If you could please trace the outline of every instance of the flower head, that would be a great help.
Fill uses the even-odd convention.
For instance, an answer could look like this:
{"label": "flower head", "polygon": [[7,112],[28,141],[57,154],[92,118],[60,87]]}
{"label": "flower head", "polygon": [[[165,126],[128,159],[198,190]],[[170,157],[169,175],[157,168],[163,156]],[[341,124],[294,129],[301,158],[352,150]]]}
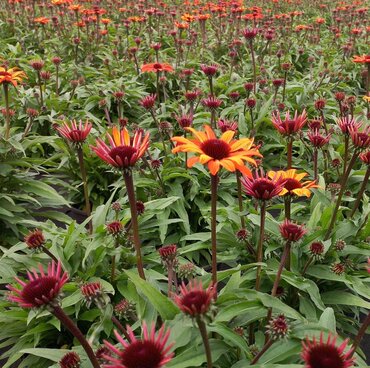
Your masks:
{"label": "flower head", "polygon": [[76,120],[73,120],[70,125],[66,122],[61,126],[60,127],[56,127],[56,129],[60,134],[62,136],[69,141],[74,144],[82,144],[86,139],[91,130],[92,126],[91,122],[86,121],[84,127],[82,122],[81,120],[77,126],[77,124]]}
{"label": "flower head", "polygon": [[329,143],[331,136],[331,134],[326,135],[326,136],[322,134],[321,133],[318,129],[316,129],[308,132],[308,137],[310,141],[315,148],[321,148],[328,143]]}
{"label": "flower head", "polygon": [[282,135],[287,136],[292,135],[300,131],[306,123],[307,120],[306,115],[305,109],[299,116],[296,110],[293,118],[291,118],[289,112],[286,112],[285,119],[281,119],[280,115],[276,111],[272,116],[272,122],[274,126]]}
{"label": "flower head", "polygon": [[58,297],[63,286],[68,280],[68,275],[65,271],[62,275],[61,263],[55,264],[54,261],[48,264],[48,267],[46,275],[40,263],[39,268],[40,274],[38,274],[36,270],[27,271],[29,281],[25,282],[16,277],[15,280],[21,285],[21,290],[11,285],[7,286],[11,293],[9,296],[9,300],[17,303],[22,307],[27,308],[37,308],[55,303],[57,298]]}
{"label": "flower head", "polygon": [[278,172],[271,171],[267,173],[270,178],[279,177],[285,179],[284,188],[279,194],[280,196],[289,195],[303,196],[310,197],[312,188],[318,188],[318,185],[315,184],[315,181],[310,181],[300,182],[304,177],[308,175],[307,173],[303,173],[297,174],[295,169],[290,169],[286,171],[276,171]]}
{"label": "flower head", "polygon": [[89,305],[94,301],[100,298],[101,298],[103,292],[102,290],[102,286],[100,282],[89,282],[91,283],[86,283],[81,286],[80,289],[81,293],[84,297],[88,305]]}
{"label": "flower head", "polygon": [[223,119],[219,119],[217,123],[217,125],[221,132],[223,133],[229,130],[236,132],[237,132],[238,128],[238,123],[234,121]]}
{"label": "flower head", "polygon": [[321,242],[314,242],[310,244],[309,251],[312,257],[313,257],[318,260],[322,258],[323,257],[324,249],[325,251],[324,244]]}
{"label": "flower head", "polygon": [[349,135],[351,130],[357,130],[361,127],[362,123],[361,121],[357,121],[357,119],[350,115],[347,116],[343,117],[342,117],[338,119],[337,124],[342,132],[344,134]]}
{"label": "flower head", "polygon": [[370,63],[370,55],[364,55],[360,56],[356,55],[355,57],[354,55],[353,62],[359,63],[363,63],[368,64]]}
{"label": "flower head", "polygon": [[257,170],[252,178],[245,177],[241,180],[244,190],[246,194],[255,198],[259,200],[269,200],[276,196],[280,194],[284,187],[285,179],[278,175],[270,178],[261,171],[259,175]]}
{"label": "flower head", "polygon": [[22,82],[23,79],[27,78],[26,74],[22,71],[19,68],[15,67],[8,69],[5,68],[0,66],[0,85],[3,84],[11,84],[15,87],[17,86],[18,82]]}
{"label": "flower head", "polygon": [[184,129],[184,128],[191,127],[191,126],[193,122],[193,116],[190,114],[184,114],[180,116],[176,116],[176,120],[180,126],[180,127]]}
{"label": "flower head", "polygon": [[216,296],[216,285],[210,284],[208,288],[204,289],[201,281],[191,280],[186,286],[183,282],[180,288],[180,294],[174,297],[175,302],[182,311],[186,314],[190,315],[191,317],[195,317],[206,314],[209,310],[212,303]]}
{"label": "flower head", "polygon": [[370,165],[370,150],[366,150],[368,151],[362,152],[359,156],[360,160],[367,165]]}
{"label": "flower head", "polygon": [[122,299],[119,303],[115,305],[114,310],[115,313],[121,318],[129,319],[128,318],[132,312],[133,314],[134,312],[134,304],[129,301],[125,299]]}
{"label": "flower head", "polygon": [[263,157],[258,150],[253,147],[253,139],[245,138],[237,140],[233,139],[235,132],[231,131],[227,131],[218,139],[213,130],[208,126],[204,126],[205,132],[197,131],[192,128],[185,128],[193,134],[194,139],[188,139],[184,137],[173,137],[172,141],[176,142],[177,146],[172,151],[173,153],[182,152],[191,152],[199,154],[188,159],[187,163],[188,167],[192,167],[195,163],[207,164],[212,175],[216,175],[222,165],[227,170],[233,172],[237,169],[247,176],[251,176],[250,170],[244,165],[244,161],[249,162],[256,167],[256,162],[251,156]]}
{"label": "flower head", "polygon": [[279,226],[280,233],[282,237],[288,241],[295,242],[299,241],[307,231],[304,228],[304,227],[294,223],[289,220],[285,219],[283,223]]}
{"label": "flower head", "polygon": [[154,108],[157,97],[157,95],[155,94],[150,94],[150,95],[143,97],[139,102],[139,104],[147,110],[149,111],[153,109]]}
{"label": "flower head", "polygon": [[170,331],[165,332],[163,325],[156,335],[155,331],[155,327],[153,324],[149,332],[145,322],[142,329],[144,337],[142,339],[138,339],[135,337],[131,328],[127,325],[127,331],[129,335],[129,342],[125,341],[115,330],[115,335],[118,341],[120,342],[124,349],[120,350],[107,341],[104,342],[105,344],[115,356],[110,355],[103,355],[104,357],[109,363],[104,366],[106,368],[160,368],[169,362],[172,358],[174,354],[169,352],[173,344],[167,345]]}
{"label": "flower head", "polygon": [[117,220],[113,220],[115,221],[112,221],[107,224],[106,225],[106,229],[108,233],[114,236],[118,236],[122,234],[124,230],[124,227],[121,221]]}
{"label": "flower head", "polygon": [[285,316],[281,314],[276,317],[271,319],[268,325],[267,326],[267,332],[273,340],[275,340],[287,337],[290,331],[288,322]]}
{"label": "flower head", "polygon": [[354,365],[354,361],[351,355],[352,355],[352,350],[345,352],[349,340],[347,338],[340,346],[336,346],[336,336],[329,335],[325,342],[322,331],[318,342],[314,336],[312,340],[308,338],[302,342],[303,350],[302,348],[301,357],[305,364],[305,368],[348,368]]}
{"label": "flower head", "polygon": [[153,72],[157,73],[160,72],[173,72],[174,70],[172,66],[170,64],[166,63],[161,63],[155,62],[157,63],[152,63],[146,64],[141,67],[141,71],[144,72]]}
{"label": "flower head", "polygon": [[203,72],[206,76],[211,77],[215,75],[217,73],[218,69],[218,65],[215,64],[209,65],[202,64],[200,67]]}
{"label": "flower head", "polygon": [[25,236],[24,241],[27,245],[27,247],[31,249],[36,249],[34,250],[41,248],[45,243],[45,238],[42,231],[39,229],[35,229],[35,230],[30,232]]}
{"label": "flower head", "polygon": [[79,368],[81,363],[81,362],[80,358],[78,354],[74,352],[68,352],[70,353],[66,353],[59,362],[60,368]]}
{"label": "flower head", "polygon": [[221,106],[222,102],[223,101],[214,96],[209,96],[201,101],[202,105],[208,109],[210,111],[214,111]]}
{"label": "flower head", "polygon": [[361,149],[365,149],[369,147],[370,147],[370,126],[368,126],[362,131],[357,130],[359,129],[354,129],[352,126],[350,129],[350,136],[353,144],[356,148]]}
{"label": "flower head", "polygon": [[143,132],[140,130],[136,131],[132,139],[131,139],[126,127],[119,131],[116,127],[113,127],[112,136],[109,133],[107,134],[110,145],[109,147],[101,138],[97,138],[97,146],[91,146],[92,150],[104,161],[114,167],[121,169],[126,169],[134,166],[137,161],[143,156],[149,145],[149,132],[143,137]]}
{"label": "flower head", "polygon": [[177,248],[176,244],[169,244],[171,245],[162,246],[158,251],[162,261],[165,265],[173,265],[175,261],[176,263],[177,253]]}

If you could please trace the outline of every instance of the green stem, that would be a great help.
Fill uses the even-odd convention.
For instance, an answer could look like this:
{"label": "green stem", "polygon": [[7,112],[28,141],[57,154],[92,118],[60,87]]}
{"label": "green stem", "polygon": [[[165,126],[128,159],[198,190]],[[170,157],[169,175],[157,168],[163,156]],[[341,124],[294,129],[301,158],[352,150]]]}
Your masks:
{"label": "green stem", "polygon": [[140,241],[138,223],[137,214],[135,193],[134,189],[132,173],[131,169],[123,169],[123,175],[126,187],[128,197],[130,206],[131,216],[131,220],[135,250],[136,252],[137,266],[138,272],[141,278],[145,280],[145,276],[143,266],[141,251],[141,245]]}
{"label": "green stem", "polygon": [[312,255],[306,262],[302,271],[301,275],[304,276],[307,271],[308,268],[311,264],[314,258]]}
{"label": "green stem", "polygon": [[45,254],[47,254],[54,262],[58,263],[58,259],[50,252],[48,248],[47,248],[43,245],[42,244],[41,248]]}
{"label": "green stem", "polygon": [[198,316],[196,319],[203,341],[204,346],[207,360],[207,368],[212,368],[212,358],[210,346],[208,336],[205,322]]}
{"label": "green stem", "polygon": [[367,187],[368,182],[370,175],[370,166],[368,166],[367,170],[363,179],[363,181],[360,190],[358,194],[353,208],[349,216],[351,219],[357,210],[360,204],[364,193]]}
{"label": "green stem", "polygon": [[[264,200],[261,204],[260,217],[260,227],[259,240],[257,248],[257,260],[255,260],[259,263],[263,261],[263,251],[264,231],[265,224],[266,210],[266,203]],[[255,291],[259,291],[260,287],[261,275],[261,266],[257,266],[256,282],[255,287]]]}
{"label": "green stem", "polygon": [[237,169],[236,173],[237,187],[238,197],[238,201],[240,216],[241,225],[242,229],[245,229],[245,221],[244,217],[242,213],[244,209],[243,208],[242,189],[241,182],[240,178],[241,174]]}
{"label": "green stem", "polygon": [[325,235],[324,240],[328,240],[330,238],[336,219],[336,218],[338,211],[346,186],[350,172],[352,169],[355,163],[358,156],[359,156],[359,152],[355,151],[350,162],[349,163],[346,171],[342,178],[340,185],[341,185],[340,191],[339,191],[336,204],[332,214],[331,220],[329,226]]}
{"label": "green stem", "polygon": [[10,135],[10,117],[9,98],[9,94],[8,83],[4,83],[3,86],[4,90],[4,94],[6,111],[6,126],[5,139],[8,140]]}
{"label": "green stem", "polygon": [[53,307],[52,313],[62,322],[62,325],[66,327],[76,338],[80,343],[84,349],[90,360],[94,368],[100,368],[100,365],[90,345],[82,333],[73,321],[68,317],[60,306]]}
{"label": "green stem", "polygon": [[214,175],[211,175],[211,232],[212,254],[212,280],[213,284],[217,284],[217,236],[216,232],[217,218],[217,196],[218,178],[218,174]]}
{"label": "green stem", "polygon": [[[291,246],[291,242],[288,240],[286,243],[279,266],[273,286],[271,293],[271,296],[275,297],[277,292],[278,288],[281,278],[282,272],[286,263],[286,262],[289,258]],[[267,316],[267,324],[270,321],[272,313],[272,308],[269,308]]]}
{"label": "green stem", "polygon": [[[88,217],[91,215],[91,207],[89,197],[87,181],[87,176],[84,161],[82,146],[78,146],[77,148],[77,152],[80,170],[81,175],[83,183],[84,194],[85,204],[85,210]],[[89,230],[91,234],[92,232],[92,221],[90,221],[89,224]]]}

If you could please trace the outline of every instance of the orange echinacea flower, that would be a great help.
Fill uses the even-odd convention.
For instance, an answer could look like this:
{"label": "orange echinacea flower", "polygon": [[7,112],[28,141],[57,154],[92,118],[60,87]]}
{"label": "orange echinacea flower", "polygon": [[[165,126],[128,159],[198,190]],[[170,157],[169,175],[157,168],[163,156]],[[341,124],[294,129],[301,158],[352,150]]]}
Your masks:
{"label": "orange echinacea flower", "polygon": [[211,174],[216,176],[221,166],[227,170],[232,172],[238,170],[248,177],[252,176],[251,171],[244,165],[244,161],[250,163],[257,167],[256,161],[251,156],[263,157],[253,145],[253,139],[246,138],[242,138],[238,140],[233,139],[235,131],[227,131],[222,134],[221,138],[218,139],[210,126],[204,125],[205,132],[199,131],[189,127],[185,129],[193,133],[194,139],[188,139],[184,137],[173,137],[172,141],[176,142],[177,146],[172,151],[173,153],[182,152],[192,152],[199,155],[190,157],[187,162],[188,167],[192,167],[195,163],[207,164]]}

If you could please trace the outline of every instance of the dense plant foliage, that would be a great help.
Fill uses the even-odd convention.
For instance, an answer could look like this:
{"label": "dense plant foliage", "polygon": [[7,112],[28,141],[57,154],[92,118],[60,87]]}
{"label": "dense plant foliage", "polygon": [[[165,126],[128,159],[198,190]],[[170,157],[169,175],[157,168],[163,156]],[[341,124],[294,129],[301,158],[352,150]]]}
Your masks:
{"label": "dense plant foliage", "polygon": [[364,1],[265,0],[260,2],[222,1],[213,3],[195,0],[186,2],[91,0],[2,0],[0,14],[0,195],[1,261],[0,343],[2,367],[120,367],[177,368],[196,367],[327,368],[366,367],[366,352],[360,348],[370,323],[369,247],[370,103],[369,11]]}

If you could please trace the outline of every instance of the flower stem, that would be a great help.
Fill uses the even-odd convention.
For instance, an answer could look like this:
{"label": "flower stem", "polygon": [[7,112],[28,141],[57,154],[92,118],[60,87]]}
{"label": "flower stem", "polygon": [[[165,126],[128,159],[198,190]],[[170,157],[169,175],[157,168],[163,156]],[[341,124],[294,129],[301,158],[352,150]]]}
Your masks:
{"label": "flower stem", "polygon": [[289,194],[285,196],[284,195],[284,199],[285,217],[288,220],[292,219],[291,218],[291,198]]}
{"label": "flower stem", "polygon": [[44,104],[43,102],[43,98],[42,83],[40,72],[41,71],[37,71],[38,79],[39,88],[40,94],[40,107],[42,108]]}
{"label": "flower stem", "polygon": [[[262,262],[263,258],[263,251],[264,231],[265,224],[266,210],[266,203],[264,200],[261,204],[260,217],[260,227],[259,240],[257,248],[257,263]],[[260,287],[261,271],[261,266],[257,266],[256,282],[255,286],[255,290],[258,291]]]}
{"label": "flower stem", "polygon": [[269,339],[265,344],[261,350],[253,359],[250,364],[251,365],[252,365],[256,364],[263,354],[270,348],[274,341],[275,340]]}
{"label": "flower stem", "polygon": [[343,165],[343,176],[344,176],[346,171],[348,158],[349,144],[349,137],[347,133],[345,136],[344,144],[345,146],[344,150]]}
{"label": "flower stem", "polygon": [[[285,245],[281,260],[279,266],[274,283],[271,293],[271,296],[275,297],[278,289],[279,283],[281,279],[282,272],[286,263],[287,259],[289,258],[291,246],[291,242],[288,240]],[[272,313],[272,308],[269,308],[267,316],[267,324],[270,321]]]}
{"label": "flower stem", "polygon": [[134,189],[132,173],[131,169],[126,169],[123,171],[123,175],[126,187],[128,197],[130,206],[131,216],[131,221],[135,248],[137,261],[137,266],[138,272],[141,278],[145,280],[145,276],[143,266],[141,252],[141,245],[139,236],[139,232],[137,214],[135,193]]}
{"label": "flower stem", "polygon": [[115,316],[112,316],[111,319],[113,323],[117,328],[125,337],[127,339],[129,339],[129,336],[126,330],[120,322]]}
{"label": "flower stem", "polygon": [[5,103],[6,115],[6,126],[5,139],[8,140],[10,135],[10,117],[9,98],[9,93],[8,84],[6,83],[3,84],[4,94]]}
{"label": "flower stem", "polygon": [[41,247],[42,251],[50,257],[54,262],[58,263],[58,259],[50,252],[48,248],[46,248],[43,244]]}
{"label": "flower stem", "polygon": [[324,240],[328,240],[331,235],[336,219],[336,218],[341,201],[341,200],[343,196],[350,172],[352,169],[359,154],[359,152],[355,151],[350,162],[349,163],[346,171],[342,178],[340,185],[341,185],[340,191],[339,191],[336,204],[332,214],[331,220],[329,226],[325,235]]}
{"label": "flower stem", "polygon": [[207,361],[207,368],[212,368],[212,358],[207,331],[205,322],[200,318],[202,317],[197,317],[196,320],[197,323],[202,337],[206,355]]}
{"label": "flower stem", "polygon": [[292,155],[293,143],[293,139],[290,135],[287,139],[287,169],[291,169],[292,167]]}
{"label": "flower stem", "polygon": [[370,166],[368,166],[367,170],[363,179],[363,181],[360,190],[358,194],[353,208],[349,216],[351,218],[352,218],[359,206],[362,199],[364,193],[367,187],[368,182],[370,175]]}
{"label": "flower stem", "polygon": [[313,260],[313,256],[311,256],[306,262],[302,271],[301,275],[304,276],[307,271],[308,268],[311,264]]}
{"label": "flower stem", "polygon": [[256,65],[254,51],[253,45],[253,41],[251,39],[250,43],[251,59],[252,63],[253,75],[253,89],[254,95],[256,92]]}
{"label": "flower stem", "polygon": [[355,338],[352,346],[351,357],[353,356],[362,339],[366,332],[370,324],[370,310],[367,316],[363,322],[360,329],[357,334]]}
{"label": "flower stem", "polygon": [[[78,146],[77,151],[78,158],[80,169],[80,171],[83,183],[85,206],[86,215],[89,217],[91,214],[91,207],[90,203],[88,190],[87,179],[86,171],[84,163],[83,151],[81,146]],[[89,224],[89,229],[90,235],[92,232],[92,221],[90,221]]]}
{"label": "flower stem", "polygon": [[238,201],[240,216],[241,226],[243,230],[245,227],[245,220],[243,214],[242,216],[243,208],[242,189],[240,177],[241,175],[239,171],[237,169],[236,174],[237,187],[238,197]]}
{"label": "flower stem", "polygon": [[170,297],[172,293],[173,276],[173,274],[174,274],[172,265],[173,264],[169,265],[168,270],[168,296]]}
{"label": "flower stem", "polygon": [[218,174],[214,175],[211,175],[211,232],[212,254],[212,280],[213,284],[217,284],[217,239],[216,228],[217,222],[216,224],[217,218],[217,194],[218,178]]}
{"label": "flower stem", "polygon": [[53,307],[52,313],[62,322],[62,325],[66,327],[76,338],[80,343],[84,349],[90,360],[94,368],[100,368],[100,365],[90,345],[82,333],[73,321],[68,317],[60,306]]}
{"label": "flower stem", "polygon": [[314,172],[314,180],[317,181],[318,177],[318,151],[316,147],[314,148],[313,157],[313,164],[314,168],[313,166]]}

